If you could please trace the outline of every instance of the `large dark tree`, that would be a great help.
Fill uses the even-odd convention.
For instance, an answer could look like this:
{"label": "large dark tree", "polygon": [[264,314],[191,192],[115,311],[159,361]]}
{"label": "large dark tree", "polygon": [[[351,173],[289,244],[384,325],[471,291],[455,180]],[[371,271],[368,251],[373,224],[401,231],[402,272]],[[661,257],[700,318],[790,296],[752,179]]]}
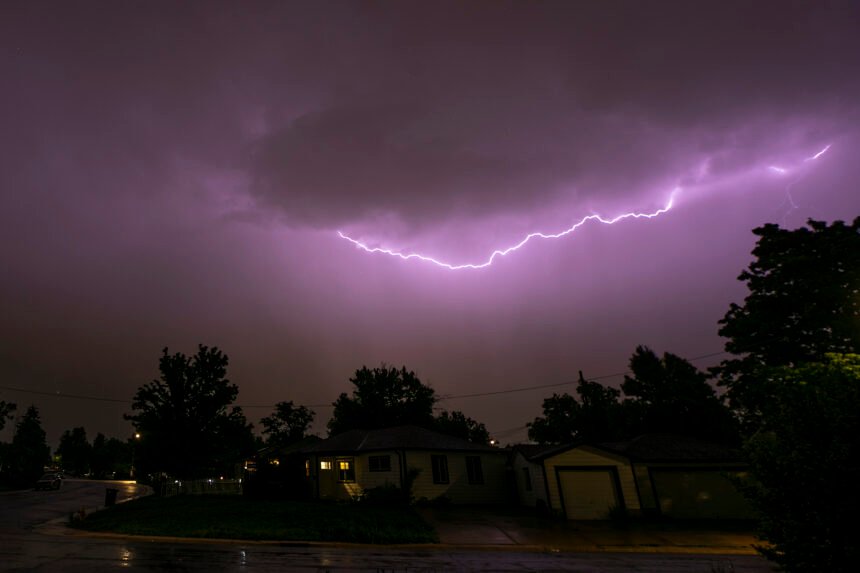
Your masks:
{"label": "large dark tree", "polygon": [[733,304],[721,322],[720,335],[728,339],[724,348],[735,356],[722,364],[719,370],[722,385],[726,386],[732,406],[740,413],[750,432],[755,428],[759,412],[768,398],[761,383],[768,367],[789,366],[822,359],[826,353],[860,353],[860,216],[850,224],[838,221],[831,224],[810,220],[805,227],[789,231],[771,223],[753,231],[759,238],[753,253],[755,259],[738,278],[747,284],[749,294],[742,305]]}
{"label": "large dark tree", "polygon": [[699,370],[687,360],[668,352],[659,358],[651,349],[639,345],[628,363],[633,376],[626,376],[621,388],[625,395],[624,408],[628,433],[641,433],[664,432],[692,436],[711,441],[734,442],[738,440],[735,420],[730,411],[716,395],[714,388],[708,382],[708,375]]}
{"label": "large dark tree", "polygon": [[527,425],[529,438],[540,443],[563,443],[578,440],[599,441],[623,438],[626,426],[619,398],[620,392],[614,388],[604,386],[597,382],[585,380],[580,371],[576,390],[579,400],[566,393],[561,395],[555,394],[543,402],[543,415]]}
{"label": "large dark tree", "polygon": [[762,406],[760,427],[745,446],[753,476],[744,491],[761,514],[760,526],[763,539],[771,544],[759,550],[790,572],[822,571],[837,572],[855,571],[860,557],[860,527],[856,518],[860,510],[860,462],[860,355],[827,355],[822,363],[809,362],[797,367],[784,366],[772,369],[760,382],[770,399]]}
{"label": "large dark tree", "polygon": [[466,416],[462,411],[443,411],[436,417],[433,429],[444,434],[457,437],[474,443],[483,444],[488,444],[490,439],[490,435],[484,424]]}
{"label": "large dark tree", "polygon": [[207,477],[215,475],[232,474],[236,464],[251,451],[253,443],[251,429],[239,407],[233,406],[238,394],[238,387],[225,378],[229,358],[219,350],[200,345],[196,354],[187,358],[183,353],[169,354],[166,347],[159,361],[160,378],[139,388],[132,402],[133,414],[126,416],[141,435],[135,461],[139,475],[154,472],[162,472],[181,478]]}
{"label": "large dark tree", "polygon": [[60,456],[63,470],[79,476],[89,473],[92,454],[92,447],[87,439],[85,428],[81,427],[75,427],[71,431],[67,430],[64,432],[60,439],[56,454]]}
{"label": "large dark tree", "polygon": [[334,404],[334,412],[328,424],[329,431],[332,435],[352,429],[374,429],[409,424],[432,428],[434,420],[432,410],[436,400],[434,389],[423,384],[415,374],[404,367],[398,369],[384,364],[377,368],[369,369],[365,366],[358,370],[350,381],[355,387],[350,397],[343,392]]}
{"label": "large dark tree", "polygon": [[8,450],[5,472],[7,481],[17,486],[23,486],[32,485],[42,473],[46,464],[50,463],[50,449],[46,442],[46,434],[41,425],[38,409],[31,405],[26,411],[23,417],[18,421],[13,439]]}
{"label": "large dark tree", "polygon": [[273,447],[281,447],[295,443],[306,437],[308,429],[314,418],[315,413],[304,406],[294,406],[293,401],[277,402],[273,414],[262,419],[263,432],[266,436],[266,445]]}

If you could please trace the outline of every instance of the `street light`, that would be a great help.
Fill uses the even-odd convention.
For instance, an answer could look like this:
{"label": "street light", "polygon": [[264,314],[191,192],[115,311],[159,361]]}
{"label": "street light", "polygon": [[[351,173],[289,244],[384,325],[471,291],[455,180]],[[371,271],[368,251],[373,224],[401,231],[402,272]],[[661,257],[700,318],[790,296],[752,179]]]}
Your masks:
{"label": "street light", "polygon": [[[131,443],[132,451],[130,473],[130,478],[135,479],[135,464],[136,442]],[[142,435],[138,432],[135,432],[134,437],[135,440],[139,441]]]}

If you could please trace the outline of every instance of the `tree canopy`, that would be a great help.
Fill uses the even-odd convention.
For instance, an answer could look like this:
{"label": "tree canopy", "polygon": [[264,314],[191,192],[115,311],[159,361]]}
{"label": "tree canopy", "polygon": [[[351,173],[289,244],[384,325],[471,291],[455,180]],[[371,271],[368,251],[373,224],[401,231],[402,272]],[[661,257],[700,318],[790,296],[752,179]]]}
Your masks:
{"label": "tree canopy", "polygon": [[685,359],[670,353],[665,353],[662,358],[645,346],[638,346],[629,360],[631,375],[626,375],[620,390],[583,378],[581,371],[576,390],[577,398],[568,394],[554,394],[543,402],[543,416],[528,424],[530,439],[542,443],[564,443],[576,440],[593,441],[608,441],[632,438],[640,434],[656,432],[678,433],[712,441],[732,442],[737,440],[734,417],[717,396],[706,375]]}
{"label": "tree canopy", "polygon": [[284,401],[276,404],[275,409],[271,416],[262,418],[263,433],[266,437],[266,444],[271,447],[281,447],[295,443],[306,437],[309,427],[315,416],[314,412],[303,406],[294,406],[293,401]]}
{"label": "tree canopy", "polygon": [[85,428],[83,427],[76,427],[71,430],[66,430],[61,437],[56,452],[61,458],[62,468],[67,471],[79,476],[89,473],[90,469],[92,453],[92,447],[88,441]]}
{"label": "tree canopy", "polygon": [[708,381],[708,375],[683,358],[668,352],[659,357],[649,347],[639,346],[630,358],[629,365],[632,376],[625,375],[621,388],[625,395],[624,408],[628,432],[643,433],[666,432],[696,437],[707,441],[736,442],[738,438],[734,416],[717,396],[714,388]]}
{"label": "tree canopy", "polygon": [[774,368],[761,381],[770,399],[762,406],[760,427],[745,445],[754,479],[745,484],[744,492],[761,514],[760,526],[762,538],[771,545],[759,549],[788,572],[822,571],[837,572],[855,571],[859,555],[857,515],[860,510],[860,495],[857,490],[860,475],[860,355],[825,355],[820,363],[809,362],[796,367],[785,366]]}
{"label": "tree canopy", "polygon": [[232,467],[251,451],[253,442],[251,429],[239,407],[233,406],[239,389],[226,378],[226,370],[229,360],[219,349],[199,345],[197,354],[188,357],[181,353],[169,354],[166,347],[159,361],[160,378],[140,387],[134,397],[132,407],[134,413],[126,416],[141,435],[136,462],[140,474],[151,472],[162,472],[182,478],[205,477],[232,472]]}
{"label": "tree canopy", "polygon": [[379,367],[370,369],[365,366],[355,372],[350,381],[355,387],[351,396],[343,392],[334,403],[334,412],[328,424],[329,431],[332,435],[353,429],[376,429],[408,424],[431,428],[433,424],[433,406],[437,399],[432,388],[423,384],[413,371],[409,371],[404,366],[399,369],[384,364]]}
{"label": "tree canopy", "polygon": [[467,416],[461,411],[443,411],[435,418],[433,429],[441,433],[457,437],[475,443],[488,445],[491,437],[485,425]]}
{"label": "tree canopy", "polygon": [[5,480],[17,486],[31,486],[41,474],[46,464],[50,463],[50,449],[46,442],[46,434],[42,427],[38,409],[31,405],[17,423],[13,439],[7,451],[6,467],[3,469]]}
{"label": "tree canopy", "polygon": [[540,443],[563,443],[575,440],[611,440],[623,437],[624,431],[623,415],[619,401],[620,391],[614,388],[604,386],[594,381],[587,381],[580,371],[576,389],[579,400],[568,394],[554,394],[543,402],[543,415],[527,425],[529,438]]}
{"label": "tree canopy", "polygon": [[850,224],[839,221],[830,224],[810,219],[805,227],[787,231],[772,223],[753,230],[759,238],[752,253],[755,259],[738,278],[747,284],[749,292],[742,305],[732,304],[721,322],[719,334],[727,339],[725,349],[734,355],[719,367],[720,383],[727,387],[731,403],[751,428],[755,427],[757,415],[767,397],[762,393],[760,369],[819,361],[828,353],[860,353],[860,216]]}

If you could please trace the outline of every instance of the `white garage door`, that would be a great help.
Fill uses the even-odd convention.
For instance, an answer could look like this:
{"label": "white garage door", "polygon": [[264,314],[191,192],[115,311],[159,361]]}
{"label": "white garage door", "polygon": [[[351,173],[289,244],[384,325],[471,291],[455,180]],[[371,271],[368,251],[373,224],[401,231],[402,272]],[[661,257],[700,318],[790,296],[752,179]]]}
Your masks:
{"label": "white garage door", "polygon": [[565,470],[559,472],[559,482],[567,518],[574,520],[590,520],[607,519],[609,510],[613,506],[618,505],[618,496],[616,490],[614,476],[610,470]]}

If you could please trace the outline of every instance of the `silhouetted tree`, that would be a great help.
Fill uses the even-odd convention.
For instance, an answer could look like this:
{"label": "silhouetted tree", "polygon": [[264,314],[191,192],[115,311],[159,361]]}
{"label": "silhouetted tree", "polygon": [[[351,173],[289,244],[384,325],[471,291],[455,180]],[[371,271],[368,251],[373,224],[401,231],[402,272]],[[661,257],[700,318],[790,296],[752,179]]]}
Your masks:
{"label": "silhouetted tree", "polygon": [[108,439],[99,432],[94,439],[92,445],[91,468],[93,477],[97,479],[114,478],[122,478],[130,475],[132,456],[131,444],[115,438]]}
{"label": "silhouetted tree", "polygon": [[407,424],[411,424],[429,428],[433,428],[433,419],[432,408],[436,401],[434,389],[421,383],[415,373],[404,368],[398,369],[384,364],[377,368],[369,369],[365,366],[358,370],[350,381],[355,387],[351,397],[343,392],[334,404],[334,412],[327,426],[331,435],[353,429],[375,429]]}
{"label": "silhouetted tree", "polygon": [[633,376],[625,376],[622,388],[626,398],[624,402],[626,434],[638,434],[656,432],[665,432],[691,436],[710,441],[738,442],[736,422],[731,412],[717,396],[714,389],[708,382],[708,375],[700,371],[687,360],[668,352],[660,358],[651,349],[639,345],[630,359],[629,365]]}
{"label": "silhouetted tree", "polygon": [[15,433],[7,453],[7,481],[17,486],[27,486],[36,481],[43,471],[46,464],[50,463],[50,449],[46,442],[46,435],[41,425],[38,409],[31,405],[17,424]]}
{"label": "silhouetted tree", "polygon": [[315,416],[314,412],[303,406],[294,406],[293,401],[277,402],[273,414],[262,419],[263,432],[266,436],[266,445],[273,447],[281,447],[295,443],[306,437],[309,427]]}
{"label": "silhouetted tree", "polygon": [[563,443],[578,440],[598,441],[619,439],[624,436],[626,426],[619,398],[620,393],[617,389],[604,386],[597,382],[586,380],[580,372],[576,390],[579,400],[566,393],[561,395],[555,394],[543,402],[543,417],[538,417],[527,425],[529,438],[540,443]]}
{"label": "silhouetted tree", "polygon": [[484,424],[466,416],[462,411],[443,411],[436,417],[433,429],[441,433],[457,437],[474,443],[483,444],[489,444],[490,436]]}
{"label": "silhouetted tree", "polygon": [[760,411],[768,399],[761,382],[769,367],[788,366],[822,360],[826,353],[860,353],[860,216],[849,225],[839,221],[830,225],[810,219],[805,227],[789,231],[771,223],[753,231],[759,238],[753,253],[755,259],[738,278],[747,284],[749,294],[742,305],[733,304],[721,322],[720,335],[728,339],[724,348],[736,356],[723,362],[719,369],[720,384],[725,386],[732,406],[741,416],[749,432],[755,429]]}
{"label": "silhouetted tree", "polygon": [[759,428],[745,446],[754,478],[742,489],[760,514],[761,537],[771,545],[758,549],[788,572],[822,571],[835,572],[855,571],[860,557],[860,528],[857,517],[860,507],[860,463],[860,356],[829,354],[822,363],[808,362],[799,366],[784,366],[772,369],[758,381],[770,398],[762,405]]}
{"label": "silhouetted tree", "polygon": [[12,418],[12,414],[17,408],[16,404],[4,401],[0,401],[0,432],[5,428],[6,421]]}
{"label": "silhouetted tree", "polygon": [[182,478],[203,477],[227,473],[232,474],[235,466],[243,457],[251,452],[253,441],[251,429],[239,407],[230,407],[236,400],[238,388],[225,377],[229,358],[219,350],[200,345],[196,354],[187,358],[182,352],[170,355],[166,347],[159,361],[160,378],[139,388],[133,399],[132,408],[135,413],[126,416],[141,435],[135,463],[139,476],[148,472],[163,472]]}
{"label": "silhouetted tree", "polygon": [[71,431],[67,430],[64,432],[60,439],[56,454],[60,456],[63,469],[76,475],[83,475],[89,472],[92,454],[92,447],[88,442],[85,429],[82,427],[75,427]]}

